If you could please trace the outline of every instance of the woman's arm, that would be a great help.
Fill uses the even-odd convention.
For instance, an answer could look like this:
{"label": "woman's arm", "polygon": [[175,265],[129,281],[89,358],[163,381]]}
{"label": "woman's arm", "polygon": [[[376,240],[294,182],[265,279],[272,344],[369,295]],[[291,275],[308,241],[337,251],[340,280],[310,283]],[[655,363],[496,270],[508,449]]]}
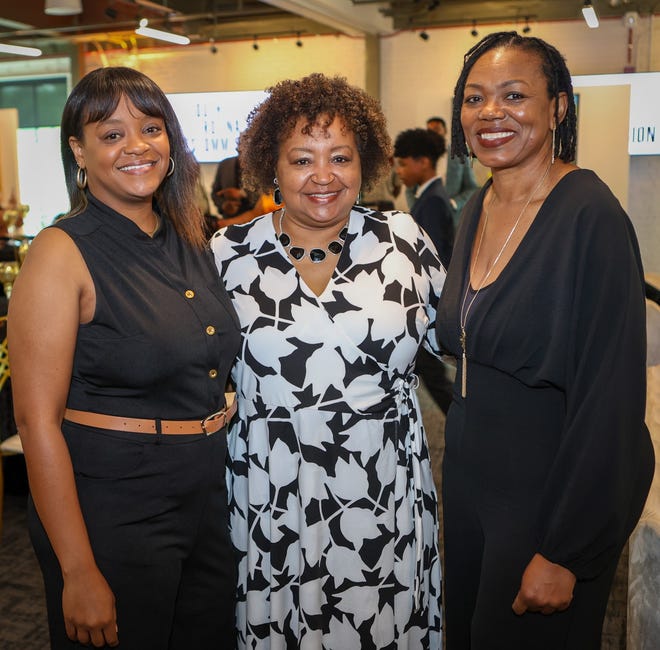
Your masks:
{"label": "woman's arm", "polygon": [[118,645],[114,595],[96,566],[79,503],[70,456],[61,429],[71,378],[74,352],[79,324],[92,319],[95,302],[93,283],[81,255],[72,240],[61,230],[53,228],[42,232],[34,241],[14,285],[9,308],[8,333],[15,418],[24,449],[31,493],[39,516],[59,561],[64,581],[62,601],[67,634],[72,640],[95,645]]}

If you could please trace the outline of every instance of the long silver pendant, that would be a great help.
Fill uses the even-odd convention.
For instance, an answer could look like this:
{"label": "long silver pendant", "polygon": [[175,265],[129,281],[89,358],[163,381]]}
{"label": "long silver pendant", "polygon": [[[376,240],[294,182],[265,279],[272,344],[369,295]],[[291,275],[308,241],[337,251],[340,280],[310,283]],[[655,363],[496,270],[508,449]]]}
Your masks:
{"label": "long silver pendant", "polygon": [[460,341],[462,349],[462,361],[461,384],[461,392],[462,398],[466,398],[467,370],[466,347],[466,333],[464,327],[461,327]]}

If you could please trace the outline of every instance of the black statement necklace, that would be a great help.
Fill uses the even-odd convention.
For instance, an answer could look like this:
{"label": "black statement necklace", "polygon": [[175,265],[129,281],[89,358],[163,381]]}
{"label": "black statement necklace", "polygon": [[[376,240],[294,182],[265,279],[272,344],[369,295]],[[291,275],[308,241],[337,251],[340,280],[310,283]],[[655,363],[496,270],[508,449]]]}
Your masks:
{"label": "black statement necklace", "polygon": [[308,251],[302,247],[293,245],[290,237],[287,233],[283,231],[282,225],[285,211],[282,207],[279,220],[279,234],[277,238],[283,247],[294,260],[300,261],[307,255],[312,263],[320,263],[327,257],[326,251],[338,256],[341,252],[348,233],[348,226],[346,226],[339,232],[338,239],[331,241],[327,246],[325,251],[321,248],[312,248]]}

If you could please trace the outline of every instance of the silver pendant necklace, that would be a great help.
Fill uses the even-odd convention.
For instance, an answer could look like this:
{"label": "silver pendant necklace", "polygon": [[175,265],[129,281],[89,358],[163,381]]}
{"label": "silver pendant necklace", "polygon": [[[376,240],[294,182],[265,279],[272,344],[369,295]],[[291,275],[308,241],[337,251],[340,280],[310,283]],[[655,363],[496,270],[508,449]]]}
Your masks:
{"label": "silver pendant necklace", "polygon": [[285,211],[282,207],[279,219],[279,234],[277,238],[285,250],[295,261],[302,261],[307,254],[311,262],[316,264],[322,262],[327,256],[326,250],[332,254],[338,256],[341,252],[348,233],[348,225],[344,226],[338,235],[338,239],[331,241],[327,246],[325,250],[321,248],[312,248],[308,251],[302,247],[293,245],[290,237],[283,229],[282,225]]}
{"label": "silver pendant necklace", "polygon": [[549,174],[552,164],[551,162],[538,184],[534,187],[495,258],[486,271],[466,308],[466,302],[470,287],[470,268],[475,267],[477,262],[488,221],[490,210],[497,196],[493,189],[493,197],[485,210],[483,226],[473,261],[468,268],[468,276],[459,316],[460,334],[460,341],[462,352],[461,393],[462,398],[466,398],[467,390],[467,364],[466,351],[467,347],[466,326],[467,318],[471,308],[494,268],[497,264],[518,226],[525,211]]}

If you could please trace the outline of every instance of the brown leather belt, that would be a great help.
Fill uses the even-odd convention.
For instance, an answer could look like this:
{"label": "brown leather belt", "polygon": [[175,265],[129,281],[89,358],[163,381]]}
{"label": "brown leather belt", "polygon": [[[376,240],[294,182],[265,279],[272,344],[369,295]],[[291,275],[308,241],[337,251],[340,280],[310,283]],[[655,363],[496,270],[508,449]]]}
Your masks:
{"label": "brown leather belt", "polygon": [[[81,425],[118,431],[126,431],[153,434],[157,433],[157,421],[153,419],[146,419],[115,416],[71,409],[67,408],[64,415],[64,419]],[[210,435],[215,433],[227,425],[237,410],[237,402],[233,401],[232,405],[214,413],[201,420],[159,420],[161,434],[203,434]]]}

